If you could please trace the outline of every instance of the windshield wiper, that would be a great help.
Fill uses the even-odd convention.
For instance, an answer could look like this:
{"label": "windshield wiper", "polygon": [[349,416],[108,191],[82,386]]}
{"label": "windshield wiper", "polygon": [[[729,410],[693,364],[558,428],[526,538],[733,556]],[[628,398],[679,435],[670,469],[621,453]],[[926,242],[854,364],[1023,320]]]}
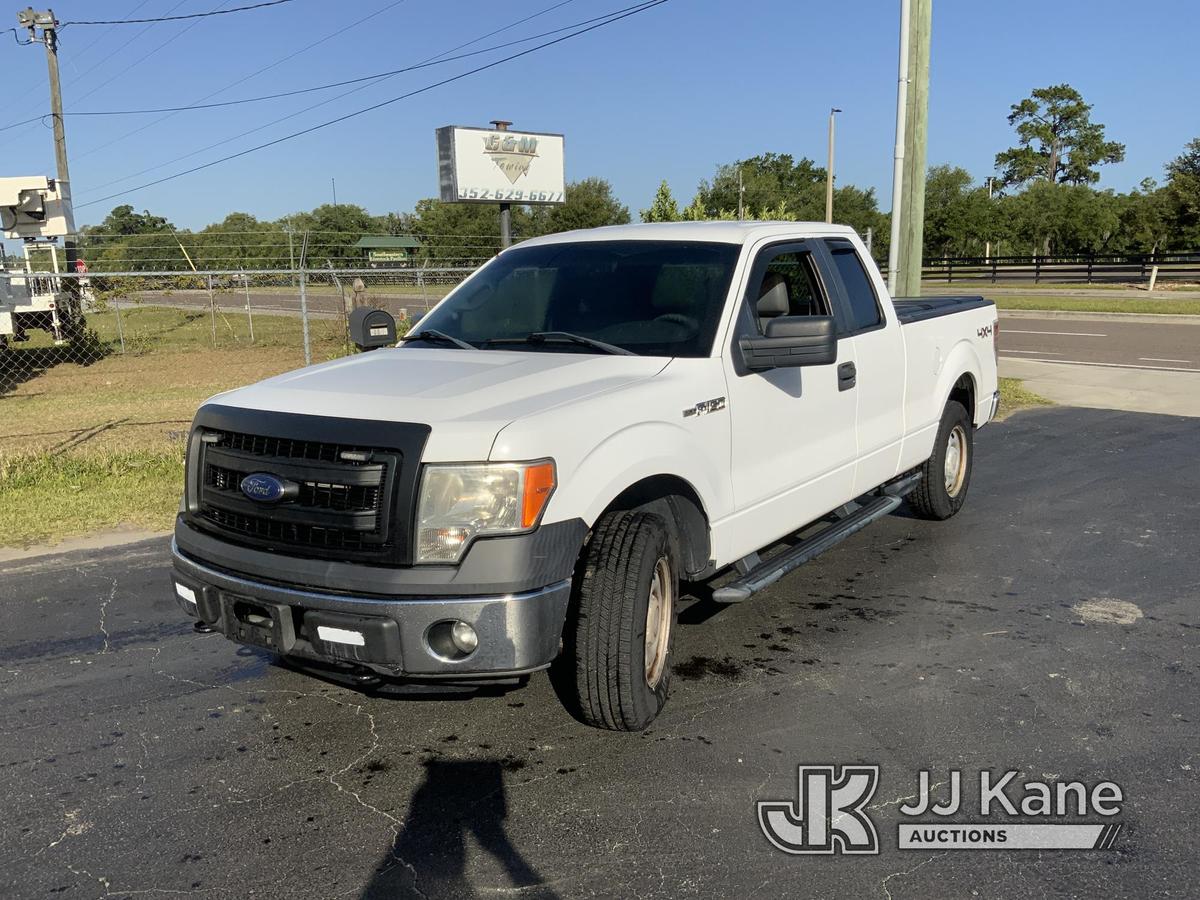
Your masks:
{"label": "windshield wiper", "polygon": [[608,354],[619,355],[638,355],[631,351],[621,347],[598,340],[568,332],[558,331],[534,332],[520,338],[492,338],[483,342],[488,345],[519,344],[570,343],[588,347]]}
{"label": "windshield wiper", "polygon": [[413,333],[407,334],[400,338],[401,341],[418,340],[433,342],[449,343],[461,349],[472,350],[478,349],[467,342],[438,330],[426,328]]}

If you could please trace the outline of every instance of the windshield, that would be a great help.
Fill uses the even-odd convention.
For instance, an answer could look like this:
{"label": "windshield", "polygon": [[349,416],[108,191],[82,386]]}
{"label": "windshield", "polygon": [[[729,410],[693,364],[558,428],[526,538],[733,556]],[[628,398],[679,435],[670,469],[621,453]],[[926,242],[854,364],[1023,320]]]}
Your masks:
{"label": "windshield", "polygon": [[[414,326],[414,335],[428,330],[485,349],[596,353],[602,350],[583,341],[561,340],[563,334],[585,338],[641,355],[695,357],[709,355],[739,249],[734,244],[652,241],[606,241],[565,243],[514,249],[495,258],[449,299]],[[536,335],[559,334],[559,339],[536,339]]]}

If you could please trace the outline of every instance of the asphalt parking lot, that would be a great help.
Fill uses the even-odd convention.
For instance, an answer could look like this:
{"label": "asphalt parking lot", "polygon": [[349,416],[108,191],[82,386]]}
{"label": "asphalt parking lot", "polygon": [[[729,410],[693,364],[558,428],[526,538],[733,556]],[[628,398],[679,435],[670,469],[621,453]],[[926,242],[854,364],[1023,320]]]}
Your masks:
{"label": "asphalt parking lot", "polygon": [[[518,692],[457,700],[365,695],[308,678],[215,636],[195,635],[170,598],[163,541],[28,560],[0,567],[0,781],[0,895],[16,897],[117,897],[194,892],[207,897],[772,896],[856,897],[1193,896],[1200,869],[1190,824],[1200,812],[1200,556],[1200,420],[1134,413],[1062,408],[1027,412],[979,432],[975,478],[965,512],[947,524],[928,523],[897,513],[744,604],[722,609],[698,602],[684,609],[673,697],[662,717],[643,735],[586,730],[563,713],[545,676]],[[1125,793],[1120,841],[1108,851],[898,851],[897,808],[915,789],[917,769],[946,770],[1019,769],[1024,779],[1116,781]],[[883,776],[869,809],[882,839],[878,856],[789,856],[771,847],[756,824],[755,801],[795,798],[799,763],[879,764]]]}

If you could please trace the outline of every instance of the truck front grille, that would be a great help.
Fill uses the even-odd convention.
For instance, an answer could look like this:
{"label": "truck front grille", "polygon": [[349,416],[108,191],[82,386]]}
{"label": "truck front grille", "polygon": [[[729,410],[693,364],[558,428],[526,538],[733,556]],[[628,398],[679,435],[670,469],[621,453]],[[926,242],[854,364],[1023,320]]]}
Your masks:
{"label": "truck front grille", "polygon": [[[227,539],[285,553],[351,560],[393,562],[397,554],[397,535],[392,519],[394,488],[402,462],[400,451],[226,430],[199,429],[193,438],[198,443],[194,521]],[[241,483],[249,474],[269,474],[292,486],[293,494],[271,504],[252,499],[242,492]]]}

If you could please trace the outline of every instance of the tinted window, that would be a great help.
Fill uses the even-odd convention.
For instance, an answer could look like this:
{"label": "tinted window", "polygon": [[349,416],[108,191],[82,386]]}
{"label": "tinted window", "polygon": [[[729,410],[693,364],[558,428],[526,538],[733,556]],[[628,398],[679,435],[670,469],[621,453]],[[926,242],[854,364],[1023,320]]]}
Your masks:
{"label": "tinted window", "polygon": [[851,246],[837,245],[830,245],[829,249],[846,291],[851,308],[853,323],[853,330],[857,331],[879,325],[882,319],[874,289],[856,251]]}
{"label": "tinted window", "polygon": [[[419,327],[438,330],[486,349],[490,340],[522,338],[536,332],[568,332],[606,342],[643,355],[699,357],[709,355],[740,247],[732,244],[653,241],[596,241],[515,248],[497,257],[421,322]],[[580,345],[499,344],[505,350],[552,350],[556,352],[596,352]]]}

